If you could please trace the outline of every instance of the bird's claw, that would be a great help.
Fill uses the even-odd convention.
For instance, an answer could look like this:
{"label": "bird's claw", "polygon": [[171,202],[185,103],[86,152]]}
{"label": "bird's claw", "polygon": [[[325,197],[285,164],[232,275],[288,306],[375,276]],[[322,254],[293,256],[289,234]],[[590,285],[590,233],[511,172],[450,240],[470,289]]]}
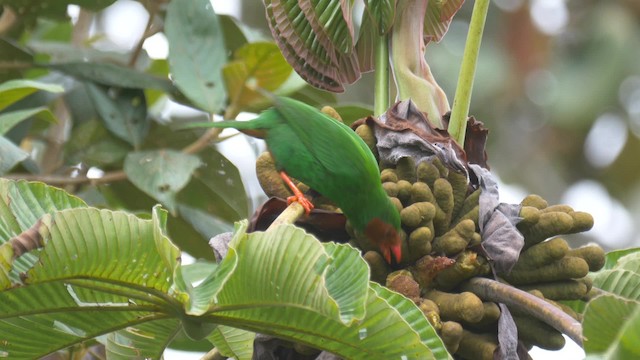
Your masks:
{"label": "bird's claw", "polygon": [[287,198],[287,202],[289,206],[292,202],[297,202],[304,208],[306,216],[307,215],[309,215],[312,209],[313,211],[314,207],[314,206],[310,200],[303,196],[295,196],[295,195]]}

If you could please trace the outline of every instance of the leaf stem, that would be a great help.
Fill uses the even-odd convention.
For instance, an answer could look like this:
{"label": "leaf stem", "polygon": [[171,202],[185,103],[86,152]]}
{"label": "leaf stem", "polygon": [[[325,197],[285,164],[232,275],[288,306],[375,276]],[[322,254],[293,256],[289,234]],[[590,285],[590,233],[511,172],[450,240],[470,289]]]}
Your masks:
{"label": "leaf stem", "polygon": [[375,53],[375,75],[374,110],[374,115],[378,116],[386,112],[389,106],[389,39],[387,34],[385,34],[377,37]]}
{"label": "leaf stem", "polygon": [[549,325],[555,329],[565,334],[579,345],[582,345],[582,326],[579,322],[561,310],[546,301],[526,292],[506,284],[491,279],[475,277],[464,283],[461,287],[463,291],[469,291],[477,295],[484,300],[502,303],[513,309],[517,309]]}
{"label": "leaf stem", "polygon": [[272,229],[280,225],[285,224],[292,224],[299,218],[303,215],[305,210],[301,204],[297,202],[292,202],[272,223],[267,230],[267,231]]}
{"label": "leaf stem", "polygon": [[465,47],[453,104],[450,120],[448,127],[448,131],[451,136],[459,145],[464,146],[466,127],[466,121],[469,111],[474,78],[479,50],[490,0],[476,0],[474,6],[471,18],[468,36]]}

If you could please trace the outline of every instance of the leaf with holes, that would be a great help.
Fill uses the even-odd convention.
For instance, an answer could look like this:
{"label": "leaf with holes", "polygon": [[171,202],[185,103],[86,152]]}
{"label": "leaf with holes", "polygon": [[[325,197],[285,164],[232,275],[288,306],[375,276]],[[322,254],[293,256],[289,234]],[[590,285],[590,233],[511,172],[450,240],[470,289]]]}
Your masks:
{"label": "leaf with holes", "polygon": [[128,89],[124,88],[108,87],[89,82],[85,84],[89,96],[94,104],[96,110],[102,119],[107,129],[119,138],[127,142],[137,148],[141,145],[147,134],[150,124],[150,119],[147,118],[147,110],[146,101],[143,90],[139,89]]}
{"label": "leaf with holes", "polygon": [[176,85],[188,99],[203,110],[212,113],[220,111],[224,105],[226,96],[224,89],[222,75],[222,68],[227,60],[224,37],[218,16],[214,12],[209,0],[174,0],[169,3],[165,23],[165,31],[169,44],[169,59],[172,76]]}
{"label": "leaf with holes", "polygon": [[151,151],[132,152],[128,154],[124,163],[124,170],[130,181],[143,191],[157,200],[168,208],[172,212],[176,211],[175,195],[189,182],[193,172],[201,165],[200,159],[196,156],[172,150],[155,150]]}

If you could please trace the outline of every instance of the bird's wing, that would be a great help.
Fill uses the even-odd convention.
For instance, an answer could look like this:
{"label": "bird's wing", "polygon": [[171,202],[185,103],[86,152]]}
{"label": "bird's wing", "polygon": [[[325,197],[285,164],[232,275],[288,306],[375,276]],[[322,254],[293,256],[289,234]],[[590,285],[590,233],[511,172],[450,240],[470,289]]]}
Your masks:
{"label": "bird's wing", "polygon": [[[276,103],[276,108],[283,118],[294,136],[298,138],[316,166],[322,166],[321,171],[311,171],[315,173],[325,172],[325,176],[317,174],[326,180],[341,179],[342,184],[337,184],[344,186],[348,189],[352,187],[367,186],[369,181],[379,181],[379,172],[375,158],[367,146],[352,129],[312,107],[290,99],[280,98]],[[316,184],[308,183],[326,196],[331,197],[331,194],[325,194]]]}

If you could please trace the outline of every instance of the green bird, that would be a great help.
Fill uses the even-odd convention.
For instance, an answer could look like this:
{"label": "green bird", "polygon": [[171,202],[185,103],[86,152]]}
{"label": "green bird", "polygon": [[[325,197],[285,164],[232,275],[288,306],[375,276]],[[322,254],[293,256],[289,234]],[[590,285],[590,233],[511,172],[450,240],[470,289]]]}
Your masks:
{"label": "green bird", "polygon": [[257,118],[250,121],[227,121],[192,124],[188,127],[205,127],[234,128],[252,136],[264,139],[283,180],[291,187],[295,195],[288,200],[301,202],[308,214],[313,206],[291,182],[286,174],[295,177],[335,203],[349,220],[357,233],[364,234],[370,241],[378,246],[386,261],[391,264],[391,253],[399,263],[401,259],[400,232],[400,215],[381,185],[380,174],[376,159],[366,144],[352,129],[335,119],[304,103],[288,98],[274,98],[275,106],[263,112]]}

